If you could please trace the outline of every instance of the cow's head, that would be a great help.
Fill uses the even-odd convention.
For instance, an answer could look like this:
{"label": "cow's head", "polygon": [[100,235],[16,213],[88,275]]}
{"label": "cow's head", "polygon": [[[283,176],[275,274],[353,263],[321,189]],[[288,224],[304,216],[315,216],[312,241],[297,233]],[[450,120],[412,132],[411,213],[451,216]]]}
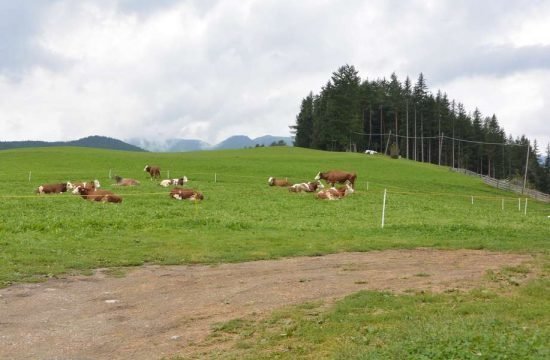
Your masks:
{"label": "cow's head", "polygon": [[320,171],[315,177],[314,179],[319,181],[321,178],[322,173]]}
{"label": "cow's head", "polygon": [[149,164],[148,166],[147,164],[144,169],[144,171],[149,172],[150,168]]}
{"label": "cow's head", "polygon": [[70,182],[67,182],[66,185],[67,190],[72,190],[76,187]]}
{"label": "cow's head", "polygon": [[273,177],[269,177],[268,181],[268,185],[273,186],[275,181],[275,178]]}

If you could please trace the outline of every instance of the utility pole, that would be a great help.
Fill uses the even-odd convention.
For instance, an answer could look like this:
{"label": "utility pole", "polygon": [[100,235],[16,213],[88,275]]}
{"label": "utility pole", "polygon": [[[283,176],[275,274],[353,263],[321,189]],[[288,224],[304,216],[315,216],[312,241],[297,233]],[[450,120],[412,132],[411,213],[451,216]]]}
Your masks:
{"label": "utility pole", "polygon": [[443,133],[440,134],[439,149],[439,164],[437,165],[441,166],[441,162],[442,148],[443,137]]}
{"label": "utility pole", "polygon": [[527,141],[527,152],[526,163],[524,176],[524,180],[523,185],[522,194],[524,193],[526,188],[527,174],[528,170],[529,154],[529,147],[530,149],[529,141]]}
{"label": "utility pole", "polygon": [[417,116],[416,105],[415,103],[414,110],[414,160],[417,161]]}
{"label": "utility pole", "polygon": [[421,138],[421,161],[424,162],[424,145],[423,128],[423,114],[421,111],[421,122],[420,126]]}
{"label": "utility pole", "polygon": [[408,99],[406,99],[406,158],[409,159],[409,120],[408,103]]}
{"label": "utility pole", "polygon": [[382,105],[380,105],[380,152],[383,152],[383,144],[384,140],[383,129],[383,118]]}

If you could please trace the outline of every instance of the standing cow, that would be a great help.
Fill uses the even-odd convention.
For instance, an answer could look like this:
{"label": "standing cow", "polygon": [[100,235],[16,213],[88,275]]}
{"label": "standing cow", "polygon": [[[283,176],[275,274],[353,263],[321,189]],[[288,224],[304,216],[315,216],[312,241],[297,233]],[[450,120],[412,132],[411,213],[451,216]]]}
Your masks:
{"label": "standing cow", "polygon": [[319,172],[315,178],[315,180],[324,180],[333,187],[335,183],[344,183],[348,180],[352,187],[354,187],[354,183],[356,179],[356,173],[340,171],[338,170],[333,170],[325,172]]}
{"label": "standing cow", "polygon": [[156,166],[145,165],[144,171],[148,172],[150,175],[152,181],[153,178],[160,179],[160,167]]}

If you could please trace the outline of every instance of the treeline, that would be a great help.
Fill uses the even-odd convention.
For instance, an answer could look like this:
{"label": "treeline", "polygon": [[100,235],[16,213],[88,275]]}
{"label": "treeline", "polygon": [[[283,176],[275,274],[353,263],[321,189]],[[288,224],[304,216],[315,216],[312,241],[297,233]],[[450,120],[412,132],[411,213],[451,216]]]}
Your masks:
{"label": "treeline", "polygon": [[393,72],[389,79],[361,80],[354,66],[346,65],[336,70],[318,95],[311,93],[302,100],[300,111],[296,118],[296,124],[290,127],[295,137],[294,146],[333,151],[363,151],[368,149],[417,161],[467,169],[481,174],[522,183],[527,161],[528,165],[527,177],[529,186],[550,193],[550,143],[546,149],[546,162],[540,163],[537,158],[538,144],[529,142],[525,135],[515,139],[500,127],[496,116],[483,116],[477,107],[471,114],[467,112],[462,103],[447,99],[447,95],[439,90],[434,96],[429,90],[422,72],[413,85],[408,76],[402,83]]}

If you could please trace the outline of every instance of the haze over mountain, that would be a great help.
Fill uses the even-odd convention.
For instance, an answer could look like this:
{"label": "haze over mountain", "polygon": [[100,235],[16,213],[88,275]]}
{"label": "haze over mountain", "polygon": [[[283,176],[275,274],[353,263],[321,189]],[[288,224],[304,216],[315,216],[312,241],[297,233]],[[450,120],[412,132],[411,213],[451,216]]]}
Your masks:
{"label": "haze over mountain", "polygon": [[282,140],[288,147],[293,145],[291,137],[276,136],[268,135],[263,136],[252,139],[244,135],[234,135],[217,144],[212,145],[201,140],[193,139],[176,139],[176,138],[164,140],[151,140],[144,138],[133,138],[125,140],[130,144],[140,147],[149,151],[160,152],[175,152],[196,151],[205,150],[228,149],[239,149],[248,147],[263,146],[269,146]]}

